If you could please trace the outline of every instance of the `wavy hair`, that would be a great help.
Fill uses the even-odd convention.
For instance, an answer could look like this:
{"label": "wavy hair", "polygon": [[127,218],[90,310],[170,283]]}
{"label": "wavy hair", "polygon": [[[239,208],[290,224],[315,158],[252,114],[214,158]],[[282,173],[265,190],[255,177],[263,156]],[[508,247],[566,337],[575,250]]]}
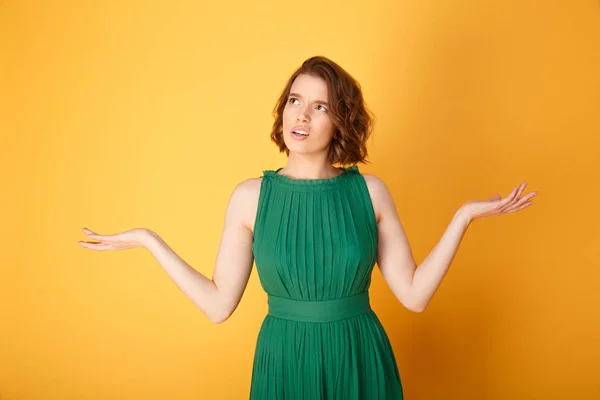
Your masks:
{"label": "wavy hair", "polygon": [[275,119],[270,136],[272,141],[279,147],[280,152],[285,152],[289,157],[289,150],[285,144],[283,137],[283,112],[293,83],[299,74],[308,74],[312,76],[321,78],[326,82],[328,89],[328,101],[330,105],[330,117],[336,129],[330,145],[328,156],[332,164],[350,165],[360,163],[370,163],[367,159],[367,140],[372,134],[375,117],[367,108],[364,101],[360,84],[347,71],[331,60],[322,56],[314,56],[306,60],[290,77],[273,110],[273,115]]}

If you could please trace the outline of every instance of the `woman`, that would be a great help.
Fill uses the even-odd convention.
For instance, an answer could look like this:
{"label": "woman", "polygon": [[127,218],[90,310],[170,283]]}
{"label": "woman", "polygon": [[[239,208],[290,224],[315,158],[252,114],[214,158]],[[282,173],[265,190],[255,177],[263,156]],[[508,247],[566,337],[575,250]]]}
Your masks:
{"label": "woman", "polygon": [[79,242],[82,246],[97,250],[115,250],[138,247],[147,248],[179,288],[216,324],[225,321],[238,306],[255,261],[261,284],[268,294],[269,311],[258,334],[250,394],[250,399],[403,399],[402,384],[392,349],[384,329],[369,304],[369,289],[372,270],[376,261],[384,278],[399,301],[409,310],[419,313],[425,309],[446,273],[469,224],[477,218],[515,212],[528,207],[535,192],[522,196],[526,183],[516,188],[504,199],[497,195],[486,201],[468,201],[458,209],[439,243],[417,268],[391,196],[382,180],[373,175],[360,173],[356,163],[366,163],[366,142],[372,130],[372,118],[366,108],[359,84],[337,64],[324,57],[312,57],[304,62],[290,78],[274,110],[275,120],[270,137],[288,157],[287,166],[274,170],[265,170],[260,178],[247,179],[235,187],[230,198],[212,280],[190,267],[153,231],[146,229],[136,229],[112,235],[99,235],[87,229],[85,233],[97,242]]}

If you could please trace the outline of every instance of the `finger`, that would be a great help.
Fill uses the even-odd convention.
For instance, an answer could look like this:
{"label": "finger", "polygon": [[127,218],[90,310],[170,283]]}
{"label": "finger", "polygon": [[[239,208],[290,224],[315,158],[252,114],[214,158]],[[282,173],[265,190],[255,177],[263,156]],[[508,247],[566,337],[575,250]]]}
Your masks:
{"label": "finger", "polygon": [[521,205],[506,211],[504,212],[509,213],[513,213],[519,211],[532,205],[534,203],[531,201],[527,201],[529,202],[526,202]]}
{"label": "finger", "polygon": [[523,182],[519,187],[519,189],[515,197],[516,199],[520,198],[520,197],[528,183],[527,182]]}
{"label": "finger", "polygon": [[508,201],[506,205],[502,207],[502,210],[505,211],[510,208],[514,207],[519,201],[520,194],[521,194],[524,188],[526,183],[523,183],[517,187],[515,187],[511,193],[515,192],[514,193],[510,201]]}
{"label": "finger", "polygon": [[538,193],[535,192],[531,192],[519,199],[515,204],[511,204],[509,208],[517,207],[524,203],[528,200],[533,197]]}
{"label": "finger", "polygon": [[532,192],[530,193],[529,193],[522,198],[522,200],[527,200],[534,197],[536,194],[537,196],[537,192]]}
{"label": "finger", "polygon": [[100,241],[105,240],[110,240],[110,239],[112,235],[99,235],[88,230],[90,233],[87,234],[87,237],[90,238]]}
{"label": "finger", "polygon": [[108,236],[105,236],[99,235],[96,233],[86,228],[83,228],[83,230],[89,238],[91,238],[101,241],[99,240],[104,240],[108,239]]}
{"label": "finger", "polygon": [[109,244],[101,243],[93,243],[80,241],[77,243],[83,247],[88,248],[94,250],[108,250],[112,248]]}
{"label": "finger", "polygon": [[494,195],[487,200],[489,201],[496,201],[501,199],[501,195],[500,194],[496,194]]}
{"label": "finger", "polygon": [[91,234],[87,237],[98,241],[101,241],[109,239],[105,236],[98,235],[92,234]]}
{"label": "finger", "polygon": [[498,208],[503,209],[513,200],[515,195],[517,191],[517,187],[514,187],[507,197],[500,201],[498,205]]}
{"label": "finger", "polygon": [[513,188],[513,191],[508,195],[506,200],[504,204],[500,206],[501,211],[504,212],[510,208],[514,206],[519,203],[519,198],[524,189],[527,184],[527,182],[523,182],[522,184],[517,187]]}

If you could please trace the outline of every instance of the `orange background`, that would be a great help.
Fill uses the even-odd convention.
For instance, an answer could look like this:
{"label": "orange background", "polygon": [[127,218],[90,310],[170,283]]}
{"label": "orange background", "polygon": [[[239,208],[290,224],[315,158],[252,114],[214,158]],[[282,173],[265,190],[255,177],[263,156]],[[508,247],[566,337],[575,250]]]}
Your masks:
{"label": "orange background", "polygon": [[240,307],[227,322],[214,326],[174,285],[146,249],[98,253],[78,246],[83,226],[105,235],[143,226],[156,231],[190,264],[211,278],[228,197],[239,181],[285,165],[285,158],[269,140],[273,106],[289,75],[308,57],[320,54],[335,60],[360,81],[369,107],[377,117],[370,153],[371,165],[360,166],[362,172],[379,175],[391,190],[418,263],[423,260],[441,236],[456,209],[467,199],[486,199],[497,192],[504,195],[525,179],[538,194],[534,206],[520,213],[477,221],[469,228],[448,275],[424,313],[410,313],[395,299],[376,268],[371,291],[373,304],[393,343],[407,399],[600,399],[599,231],[600,157],[600,3],[596,1],[351,1],[301,2],[34,1],[0,0],[0,95],[1,169],[0,399],[242,399],[248,396],[255,341],[268,305],[254,269]]}

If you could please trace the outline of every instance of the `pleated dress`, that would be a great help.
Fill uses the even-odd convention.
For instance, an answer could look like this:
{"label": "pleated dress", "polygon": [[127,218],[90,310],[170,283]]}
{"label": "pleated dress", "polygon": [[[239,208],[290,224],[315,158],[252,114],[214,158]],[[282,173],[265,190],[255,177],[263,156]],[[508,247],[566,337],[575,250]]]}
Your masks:
{"label": "pleated dress", "polygon": [[268,297],[268,310],[258,334],[252,371],[250,400],[293,400],[297,399],[362,400],[403,399],[401,379],[389,339],[377,316],[370,306],[369,291],[372,270],[375,265],[378,233],[374,211],[366,183],[357,166],[350,166],[336,177],[320,179],[294,179],[277,173],[280,169],[263,171],[252,249],[260,282]]}

